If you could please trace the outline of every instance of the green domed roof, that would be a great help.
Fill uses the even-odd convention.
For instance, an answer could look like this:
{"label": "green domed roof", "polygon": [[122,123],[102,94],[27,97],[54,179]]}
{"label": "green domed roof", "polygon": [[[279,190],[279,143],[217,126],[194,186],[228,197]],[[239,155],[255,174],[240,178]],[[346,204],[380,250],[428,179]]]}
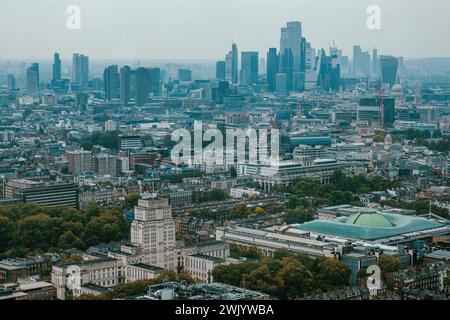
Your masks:
{"label": "green domed roof", "polygon": [[379,213],[358,213],[351,216],[347,219],[345,223],[348,224],[356,225],[364,227],[390,228],[394,227],[392,223],[383,215]]}

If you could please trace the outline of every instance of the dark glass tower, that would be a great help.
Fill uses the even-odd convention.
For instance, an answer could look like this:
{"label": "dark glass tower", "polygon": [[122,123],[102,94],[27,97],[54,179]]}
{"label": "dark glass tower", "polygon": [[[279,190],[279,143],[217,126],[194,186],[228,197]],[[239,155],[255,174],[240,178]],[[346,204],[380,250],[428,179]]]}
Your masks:
{"label": "dark glass tower", "polygon": [[267,54],[267,75],[268,89],[271,93],[276,91],[276,74],[278,73],[279,69],[279,63],[278,59],[277,50],[276,48],[269,48],[269,50]]}

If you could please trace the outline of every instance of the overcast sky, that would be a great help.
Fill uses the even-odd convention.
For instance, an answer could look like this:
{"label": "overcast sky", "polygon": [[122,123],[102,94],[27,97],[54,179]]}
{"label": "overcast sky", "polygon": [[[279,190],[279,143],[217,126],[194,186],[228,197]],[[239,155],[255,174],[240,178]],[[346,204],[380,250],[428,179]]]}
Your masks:
{"label": "overcast sky", "polygon": [[[333,41],[350,56],[353,44],[359,44],[366,50],[376,47],[383,53],[413,58],[422,57],[450,57],[450,1],[446,0],[227,0],[6,0],[0,0],[1,15],[0,24],[0,59],[50,59],[55,51],[60,52],[64,60],[70,58],[73,52],[84,53],[95,59],[222,59],[232,40],[238,44],[239,50],[254,50],[264,54],[270,46],[279,46],[280,28],[288,21],[297,20],[302,22],[304,35],[315,48],[326,47]],[[71,3],[81,7],[81,30],[68,30],[66,26],[67,15],[66,10]],[[381,7],[381,30],[368,30],[366,26],[367,15],[366,8],[373,4]]]}

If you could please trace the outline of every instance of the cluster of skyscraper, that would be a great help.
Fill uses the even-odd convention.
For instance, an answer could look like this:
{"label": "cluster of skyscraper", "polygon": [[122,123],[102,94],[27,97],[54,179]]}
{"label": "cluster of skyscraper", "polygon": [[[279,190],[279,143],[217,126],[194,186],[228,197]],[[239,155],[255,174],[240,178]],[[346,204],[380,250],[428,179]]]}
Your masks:
{"label": "cluster of skyscraper", "polygon": [[[302,34],[302,23],[297,21],[291,21],[281,28],[280,44],[279,48],[269,48],[266,57],[260,59],[258,51],[247,51],[241,52],[240,62],[238,47],[234,42],[230,51],[226,54],[225,59],[216,63],[216,79],[236,85],[261,86],[261,80],[265,81],[267,90],[276,93],[281,96],[286,95],[290,92],[300,92],[319,88],[325,92],[335,92],[340,90],[343,84],[342,73],[358,78],[364,77],[380,79],[383,84],[388,84],[391,88],[397,81],[397,73],[403,63],[403,59],[385,55],[379,56],[377,49],[373,49],[372,55],[367,51],[363,51],[358,44],[353,47],[353,62],[333,45],[328,53],[323,49],[315,50]],[[141,106],[147,103],[151,95],[156,96],[161,96],[161,70],[157,68],[143,68],[131,69],[128,65],[120,68],[116,65],[109,66],[104,70],[103,79],[94,79],[93,83],[89,83],[89,57],[82,54],[74,53],[72,59],[72,75],[70,80],[61,78],[61,61],[59,53],[54,53],[53,76],[50,84],[53,89],[70,88],[74,91],[81,92],[91,87],[95,90],[104,90],[106,100],[120,99],[122,104],[126,106],[134,99],[136,105]],[[33,94],[39,91],[40,84],[38,63],[34,63],[26,70],[26,87],[28,93]],[[180,82],[192,81],[192,72],[187,69],[178,69],[178,77]],[[8,75],[8,85],[11,89],[15,89],[15,80],[13,75]],[[265,73],[265,77],[259,77]]]}
{"label": "cluster of skyscraper", "polygon": [[127,106],[132,98],[135,100],[137,106],[142,106],[147,103],[150,95],[157,96],[161,95],[161,73],[160,68],[148,68],[140,67],[134,70],[128,66],[124,66],[119,70],[117,65],[113,65],[105,68],[103,79],[105,95],[106,100],[120,99],[123,106]]}
{"label": "cluster of skyscraper", "polygon": [[[357,77],[365,77],[374,76],[382,79],[382,83],[388,83],[391,87],[396,83],[399,59],[389,56],[383,56],[379,57],[377,49],[373,49],[372,58],[368,52],[363,52],[360,46],[354,46],[353,55],[353,64],[349,64],[351,60],[335,47],[331,45],[328,55],[323,48],[317,52],[302,34],[302,24],[296,20],[288,23],[281,30],[280,45],[279,50],[275,48],[269,48],[266,59],[261,59],[261,63],[266,63],[265,71],[267,79],[267,90],[282,95],[286,95],[290,92],[299,92],[316,88],[320,88],[326,92],[341,90],[341,73],[350,74]],[[241,85],[257,85],[259,81],[259,65],[258,52],[241,52],[241,68],[239,73],[238,68],[238,52],[237,45],[233,44],[232,49],[226,56],[224,61],[217,61],[216,66],[216,80],[225,80],[233,84],[238,84],[238,73],[240,75],[239,79]]]}

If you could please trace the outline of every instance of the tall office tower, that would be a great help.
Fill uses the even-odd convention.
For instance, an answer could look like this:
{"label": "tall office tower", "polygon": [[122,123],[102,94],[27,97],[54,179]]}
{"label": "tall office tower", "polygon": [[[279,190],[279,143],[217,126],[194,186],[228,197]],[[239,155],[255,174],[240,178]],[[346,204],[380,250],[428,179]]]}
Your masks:
{"label": "tall office tower", "polygon": [[67,151],[66,155],[68,162],[68,170],[69,174],[78,175],[88,172],[92,172],[92,152],[84,150],[75,150],[73,151]]}
{"label": "tall office tower", "polygon": [[266,74],[267,68],[266,61],[264,57],[261,57],[259,61],[259,74],[264,75]]}
{"label": "tall office tower", "polygon": [[95,171],[98,175],[103,176],[104,176],[108,175],[113,177],[117,175],[117,157],[114,155],[102,153],[103,154],[98,154],[95,158],[94,164],[95,166]]}
{"label": "tall office tower", "polygon": [[311,47],[311,43],[310,42],[306,42],[305,47],[305,69],[306,71],[310,71],[315,69],[316,57],[315,49]]}
{"label": "tall office tower", "polygon": [[360,46],[359,45],[355,45],[354,47],[353,45],[353,73],[354,75],[358,75],[361,74],[361,59],[362,51]]}
{"label": "tall office tower", "polygon": [[361,64],[360,66],[362,75],[366,76],[370,74],[371,70],[371,59],[370,55],[368,51],[366,51],[361,53]]}
{"label": "tall office tower", "polygon": [[278,59],[277,50],[276,48],[269,48],[269,50],[267,54],[267,74],[268,90],[271,92],[275,92],[276,88],[276,76],[278,72],[279,68],[279,63]]}
{"label": "tall office tower", "polygon": [[149,70],[146,68],[141,68],[143,67],[136,69],[136,104],[139,108],[140,107],[144,105],[148,102],[149,94],[149,87],[150,83]]}
{"label": "tall office tower", "polygon": [[39,64],[37,63],[32,63],[32,64],[28,69],[27,67],[26,76],[26,88],[28,93],[32,94],[38,92],[39,88]]}
{"label": "tall office tower", "polygon": [[379,64],[378,50],[375,48],[374,47],[372,54],[372,74],[379,76],[380,71]]}
{"label": "tall office tower", "polygon": [[184,82],[188,82],[192,81],[192,71],[188,69],[178,69],[178,77],[179,81]]}
{"label": "tall office tower", "polygon": [[160,96],[161,94],[161,69],[159,68],[152,68],[148,70],[149,76],[149,92],[155,96]]}
{"label": "tall office tower", "polygon": [[288,22],[286,26],[281,29],[280,52],[283,55],[286,49],[290,49],[293,57],[293,71],[301,71],[301,53],[302,33],[302,29],[301,22],[297,21],[291,21],[293,22]]}
{"label": "tall office tower", "polygon": [[259,61],[258,52],[241,52],[241,75],[240,80],[241,84],[248,85],[253,85],[258,84]]}
{"label": "tall office tower", "polygon": [[117,65],[113,65],[108,67],[104,70],[103,79],[105,95],[105,100],[110,100],[119,98],[120,88],[120,79]]}
{"label": "tall office tower", "polygon": [[56,87],[61,80],[61,62],[59,53],[54,53],[54,60],[52,68],[53,74],[52,80],[51,82],[53,87]]}
{"label": "tall office tower", "polygon": [[330,67],[329,71],[330,83],[330,89],[331,91],[336,92],[340,90],[341,82],[341,70],[340,66],[339,55],[336,50],[332,50],[330,58]]}
{"label": "tall office tower", "polygon": [[136,99],[137,88],[136,75],[136,70],[132,70],[134,69],[130,70],[130,99]]}
{"label": "tall office tower", "polygon": [[345,73],[346,74],[350,73],[350,70],[349,57],[345,55],[342,55],[340,59],[340,65],[341,73]]}
{"label": "tall office tower", "polygon": [[7,77],[7,86],[9,90],[16,90],[16,81],[14,75],[10,74],[8,74]]}
{"label": "tall office tower", "polygon": [[233,84],[237,84],[239,80],[238,77],[239,77],[238,62],[239,64],[238,50],[237,45],[233,43],[232,46],[231,55],[232,53],[232,82]]}
{"label": "tall office tower", "polygon": [[129,66],[125,66],[120,69],[120,98],[122,106],[128,106],[128,104],[131,98],[131,69]]}
{"label": "tall office tower", "polygon": [[175,252],[175,223],[172,214],[172,208],[167,199],[160,198],[149,200],[139,200],[138,204],[135,208],[135,218],[131,225],[131,243],[141,248],[144,260],[144,263],[171,270],[176,269]]}
{"label": "tall office tower", "polygon": [[225,79],[231,83],[233,83],[233,60],[232,53],[231,51],[226,55],[225,60]]}
{"label": "tall office tower", "polygon": [[397,78],[398,67],[399,65],[398,58],[392,56],[382,55],[381,55],[380,59],[382,83],[387,85],[388,83],[391,88],[396,82]]}
{"label": "tall office tower", "polygon": [[225,73],[225,61],[217,61],[216,64],[216,80],[222,80],[222,81],[226,79]]}
{"label": "tall office tower", "polygon": [[293,88],[293,73],[294,75],[293,66],[294,62],[293,55],[291,49],[284,49],[284,52],[280,52],[279,63],[280,61],[279,72],[285,74],[287,79],[287,90],[292,92]]}
{"label": "tall office tower", "polygon": [[77,84],[79,85],[81,89],[87,88],[88,87],[89,75],[89,57],[82,54],[75,53],[74,55],[73,53],[72,66],[72,83]]}
{"label": "tall office tower", "polygon": [[307,43],[306,38],[302,37],[301,40],[301,47],[300,64],[300,72],[305,72],[306,70],[306,52],[308,45],[308,41]]}
{"label": "tall office tower", "polygon": [[284,96],[288,94],[287,85],[287,75],[284,73],[277,73],[276,76],[276,94],[280,96]]}

